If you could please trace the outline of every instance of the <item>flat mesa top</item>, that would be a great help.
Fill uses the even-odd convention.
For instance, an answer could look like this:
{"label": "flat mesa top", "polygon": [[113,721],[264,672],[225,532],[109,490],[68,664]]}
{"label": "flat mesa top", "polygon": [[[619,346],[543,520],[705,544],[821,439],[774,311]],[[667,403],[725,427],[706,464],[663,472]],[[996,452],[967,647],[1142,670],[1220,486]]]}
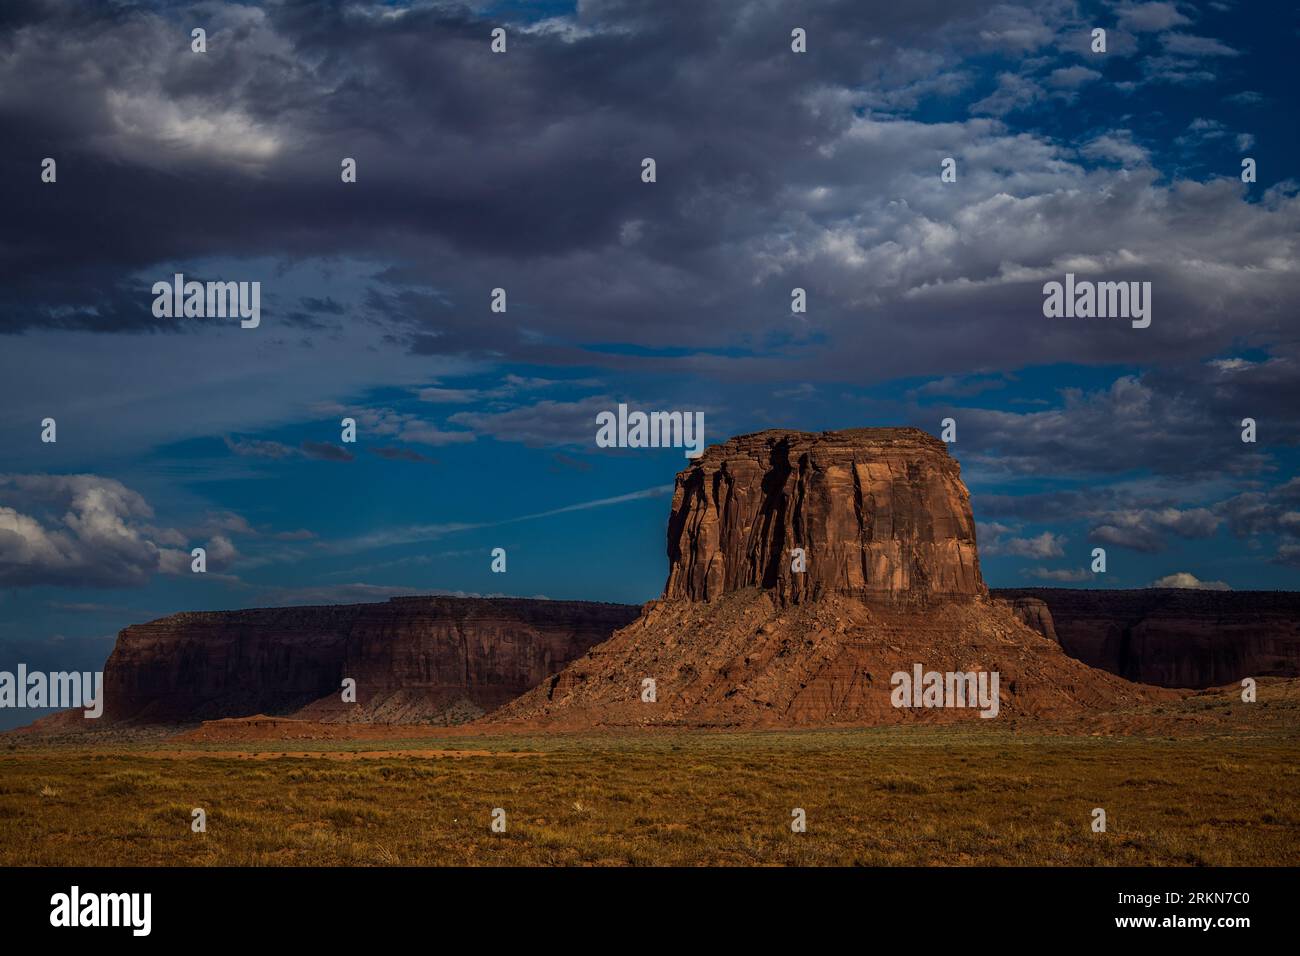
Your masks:
{"label": "flat mesa top", "polygon": [[893,443],[912,443],[947,449],[944,443],[929,433],[911,426],[894,427],[868,427],[814,432],[791,429],[770,429],[733,437],[712,447],[742,444],[770,443],[784,441],[800,443],[823,443],[854,445]]}

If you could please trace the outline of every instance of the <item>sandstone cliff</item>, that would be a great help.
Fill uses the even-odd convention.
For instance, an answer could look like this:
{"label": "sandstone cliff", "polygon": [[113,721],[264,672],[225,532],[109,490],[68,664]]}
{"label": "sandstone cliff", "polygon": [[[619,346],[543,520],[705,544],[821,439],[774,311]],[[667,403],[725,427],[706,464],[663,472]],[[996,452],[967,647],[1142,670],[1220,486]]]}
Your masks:
{"label": "sandstone cliff", "polygon": [[[833,592],[891,604],[925,605],[935,600],[984,597],[968,492],[961,481],[959,467],[942,442],[914,428],[879,428],[820,433],[768,431],[736,438],[710,448],[677,478],[668,532],[670,570],[664,597],[706,601],[743,588],[764,588],[780,603],[814,599]],[[806,571],[791,570],[794,548],[805,552]]]}
{"label": "sandstone cliff", "polygon": [[[434,597],[415,597],[373,604],[184,613],[124,629],[105,667],[105,718],[143,723],[185,722],[235,716],[297,713],[318,720],[405,722],[462,722],[498,706],[545,679],[637,616],[636,607],[588,602]],[[343,677],[356,679],[357,704],[342,704],[340,689]]]}
{"label": "sandstone cliff", "polygon": [[1065,651],[1083,662],[1135,681],[1169,687],[1203,688],[1239,681],[1242,677],[1300,676],[1300,594],[1292,592],[1243,592],[1173,589],[1102,590],[1091,589],[1033,588],[994,591],[995,595],[1018,601],[1033,600],[1045,603],[1050,613],[1047,621]]}
{"label": "sandstone cliff", "polygon": [[[668,532],[669,574],[662,599],[648,604],[638,620],[487,720],[568,727],[666,725],[703,726],[799,726],[980,719],[974,709],[893,707],[891,676],[920,664],[927,671],[999,672],[1002,717],[1071,715],[1119,707],[1166,694],[1084,666],[1026,622],[1051,622],[1041,601],[991,600],[980,576],[969,497],[944,444],[914,429],[860,429],[818,434],[766,431],[713,446],[678,475]],[[806,569],[791,568],[793,548],[805,549]]]}

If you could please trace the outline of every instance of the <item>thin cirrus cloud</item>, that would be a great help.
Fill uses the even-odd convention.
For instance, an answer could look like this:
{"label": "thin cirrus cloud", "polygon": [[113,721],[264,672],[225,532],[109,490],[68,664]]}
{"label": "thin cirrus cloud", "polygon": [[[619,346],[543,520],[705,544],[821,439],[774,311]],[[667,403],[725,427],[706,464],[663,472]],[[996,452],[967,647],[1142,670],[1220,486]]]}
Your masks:
{"label": "thin cirrus cloud", "polygon": [[569,513],[607,507],[642,500],[662,497],[672,493],[674,485],[660,485],[623,494],[568,505],[535,513],[485,522],[451,522],[426,525],[412,525],[385,529],[335,543],[328,550],[337,553],[352,553],[394,546],[437,540],[454,533],[498,527],[553,517]]}

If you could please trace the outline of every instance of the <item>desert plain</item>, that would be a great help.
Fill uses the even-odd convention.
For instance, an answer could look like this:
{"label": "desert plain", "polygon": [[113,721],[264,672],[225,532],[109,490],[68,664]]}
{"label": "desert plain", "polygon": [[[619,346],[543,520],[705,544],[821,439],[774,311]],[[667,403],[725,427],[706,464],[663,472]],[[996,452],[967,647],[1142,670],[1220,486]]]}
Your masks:
{"label": "desert plain", "polygon": [[[1073,721],[990,721],[817,730],[673,730],[567,732],[482,726],[451,728],[324,724],[278,719],[213,721],[174,733],[111,732],[61,737],[9,734],[0,741],[0,864],[48,866],[803,865],[1107,866],[1116,865],[1298,865],[1300,857],[1300,681],[1264,679],[1256,703],[1243,703],[1238,688],[1222,688]],[[1106,832],[1092,829],[1096,808],[1106,810]],[[193,810],[204,810],[206,831],[193,830]],[[796,809],[804,810],[806,831],[791,829]],[[493,831],[493,810],[504,810],[504,832]]]}

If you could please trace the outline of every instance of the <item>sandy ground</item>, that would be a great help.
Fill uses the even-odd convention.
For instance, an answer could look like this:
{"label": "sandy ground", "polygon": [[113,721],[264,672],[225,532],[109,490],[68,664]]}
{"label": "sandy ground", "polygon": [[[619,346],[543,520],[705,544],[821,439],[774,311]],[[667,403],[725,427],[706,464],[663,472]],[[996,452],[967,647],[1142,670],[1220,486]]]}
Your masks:
{"label": "sandy ground", "polygon": [[[76,712],[67,712],[78,719],[57,715],[0,737],[11,749],[27,745],[66,744],[95,749],[142,743],[158,746],[159,753],[172,755],[247,756],[258,760],[299,754],[292,742],[374,743],[376,748],[354,747],[351,759],[381,754],[458,758],[502,753],[471,744],[475,738],[506,737],[624,736],[630,733],[650,737],[686,732],[701,734],[745,731],[781,733],[777,728],[662,726],[639,728],[590,726],[577,730],[564,730],[516,721],[497,723],[482,721],[463,725],[334,723],[264,715],[208,721],[196,726],[178,727],[101,725],[80,719]],[[990,731],[1056,736],[1114,737],[1196,737],[1221,734],[1248,735],[1255,732],[1300,727],[1300,679],[1263,678],[1259,681],[1257,703],[1244,704],[1237,685],[1185,693],[1171,700],[1145,702],[1123,710],[1066,717],[979,719],[974,710],[962,725],[975,735]],[[426,738],[435,746],[398,751],[382,748],[385,741],[415,742]],[[792,729],[798,730],[847,729],[873,725],[861,723]],[[466,739],[467,747],[446,748],[448,740]],[[252,744],[281,744],[256,754]],[[227,744],[229,751],[189,746]],[[918,711],[917,725],[925,724],[926,711]]]}

